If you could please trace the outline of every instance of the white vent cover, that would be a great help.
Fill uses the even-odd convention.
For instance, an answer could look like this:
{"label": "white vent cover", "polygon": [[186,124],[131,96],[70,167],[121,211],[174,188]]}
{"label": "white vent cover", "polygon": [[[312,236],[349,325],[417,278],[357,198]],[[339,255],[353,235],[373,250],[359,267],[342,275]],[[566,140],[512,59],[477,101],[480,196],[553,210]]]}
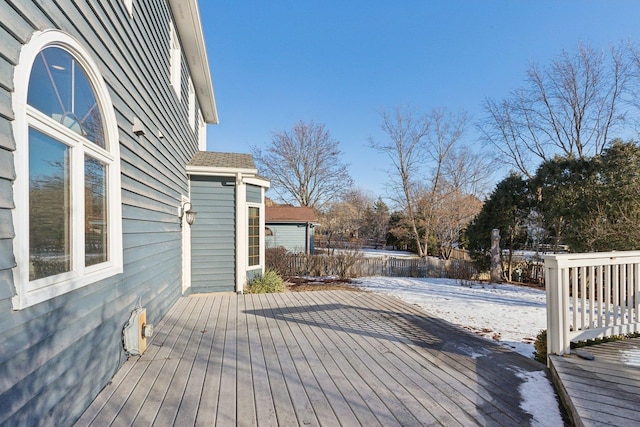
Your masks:
{"label": "white vent cover", "polygon": [[151,337],[153,333],[153,325],[146,324],[146,308],[137,308],[132,312],[128,321],[123,330],[123,336],[124,348],[129,354],[136,355],[140,355],[147,349],[147,338]]}

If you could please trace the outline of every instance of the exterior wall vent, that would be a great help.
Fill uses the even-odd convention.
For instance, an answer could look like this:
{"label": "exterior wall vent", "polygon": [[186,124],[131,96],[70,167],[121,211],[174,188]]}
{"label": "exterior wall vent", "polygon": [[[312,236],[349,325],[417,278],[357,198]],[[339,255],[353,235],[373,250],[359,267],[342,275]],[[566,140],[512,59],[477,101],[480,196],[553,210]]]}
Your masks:
{"label": "exterior wall vent", "polygon": [[140,355],[147,349],[147,338],[151,338],[153,334],[153,325],[146,323],[146,308],[137,308],[132,312],[127,324],[125,324],[123,331],[123,338],[124,348],[126,352],[132,355]]}

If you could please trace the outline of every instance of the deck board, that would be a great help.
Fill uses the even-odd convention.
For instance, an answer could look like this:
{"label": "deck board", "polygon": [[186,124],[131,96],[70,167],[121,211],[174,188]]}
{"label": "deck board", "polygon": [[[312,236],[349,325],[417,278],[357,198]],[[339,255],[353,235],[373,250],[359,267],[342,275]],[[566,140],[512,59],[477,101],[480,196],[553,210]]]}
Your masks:
{"label": "deck board", "polygon": [[[386,366],[390,366],[389,374],[395,377],[400,378],[402,382],[413,395],[429,395],[432,399],[421,401],[425,408],[439,420],[448,426],[476,424],[473,420],[459,405],[463,399],[459,399],[459,394],[449,384],[439,380],[437,376],[431,375],[425,376],[423,372],[428,372],[411,357],[413,352],[409,347],[388,341],[381,340],[379,343],[382,357],[381,363]],[[458,399],[454,402],[447,394],[442,392],[442,388],[450,389],[450,396],[455,394]]]}
{"label": "deck board", "polygon": [[[407,385],[412,382],[403,373],[398,371],[382,355],[388,349],[377,348],[379,336],[372,336],[371,332],[352,334],[350,330],[354,324],[361,323],[356,312],[344,321],[337,323],[334,330],[344,332],[338,335],[342,338],[341,345],[352,350],[346,355],[349,359],[358,361],[356,368],[362,377],[368,380],[371,388],[385,404],[392,413],[400,425],[416,425],[420,422],[427,424],[433,424],[437,420],[416,399],[407,389]],[[322,304],[339,312],[339,307],[328,304],[325,299]]]}
{"label": "deck board", "polygon": [[[126,421],[133,419],[132,423],[120,425],[151,425],[158,420],[159,423],[164,422],[168,424],[172,424],[180,402],[182,398],[182,389],[172,390],[171,384],[181,380],[176,373],[187,347],[192,347],[190,342],[196,322],[204,307],[205,298],[190,302],[192,309],[177,335],[177,339],[169,345],[165,342],[155,358],[149,363],[154,364],[161,364],[161,368],[153,384],[150,388],[145,384],[137,387],[136,390],[148,390],[148,394],[144,400],[136,417],[129,417],[136,411],[132,410],[126,412],[116,419],[116,423],[121,420]],[[135,408],[135,402],[140,400],[129,399],[128,403]]]}
{"label": "deck board", "polygon": [[[511,370],[504,370],[503,363],[496,363],[501,357],[511,352],[500,346],[486,347],[482,339],[470,334],[459,334],[459,328],[437,319],[425,317],[423,313],[414,307],[408,306],[398,300],[393,300],[390,306],[398,310],[401,318],[409,324],[416,323],[424,326],[418,329],[406,327],[401,329],[415,331],[408,337],[419,345],[427,344],[428,359],[445,371],[452,377],[457,379],[461,385],[457,390],[470,390],[474,392],[468,396],[475,399],[475,406],[483,409],[485,422],[491,418],[500,423],[525,424],[528,420],[528,415],[519,411],[519,400],[512,397],[520,381]],[[486,387],[476,388],[479,373],[483,374],[481,378]],[[438,341],[434,336],[443,337],[452,337],[452,339]],[[485,355],[480,351],[483,347],[489,352]],[[498,419],[492,414],[500,414]],[[429,331],[431,336],[427,335],[424,331]]]}
{"label": "deck board", "polygon": [[[247,326],[249,342],[249,361],[252,374],[253,388],[253,400],[255,407],[255,418],[260,420],[263,425],[277,425],[277,421],[274,402],[271,393],[271,387],[261,337],[260,335],[266,324],[266,319],[255,316],[247,316]],[[257,295],[247,295],[244,299],[246,305],[245,312],[253,312],[256,308],[256,303],[259,303]],[[239,395],[243,398],[245,395]]]}
{"label": "deck board", "polygon": [[213,334],[220,309],[221,298],[207,297],[205,304],[205,310],[203,310],[202,323],[199,323],[196,332],[201,335],[199,340],[193,365],[188,377],[185,393],[180,403],[180,407],[176,416],[175,425],[194,425],[197,417],[204,381],[213,341]]}
{"label": "deck board", "polygon": [[633,352],[640,354],[640,338],[606,343],[583,348],[594,356],[594,360],[585,360],[574,354],[562,356],[550,356],[551,371],[560,393],[567,404],[569,413],[575,422],[586,426],[609,425],[640,425],[640,413],[637,408],[637,404],[640,400],[640,368],[637,364],[640,357],[636,357],[635,363],[625,363],[625,356]]}
{"label": "deck board", "polygon": [[[336,426],[340,424],[320,384],[320,379],[324,377],[324,372],[320,365],[316,366],[316,370],[313,369],[310,362],[314,357],[314,352],[299,327],[299,323],[293,322],[285,322],[280,325],[280,331],[284,340],[287,344],[292,361],[307,397],[311,408],[316,414],[316,418],[323,420],[322,425]],[[286,315],[290,309],[289,304],[283,304],[283,294],[272,295],[272,299],[281,301],[274,301],[279,308],[279,315]]]}
{"label": "deck board", "polygon": [[227,326],[227,320],[230,299],[223,297],[219,297],[220,301],[219,311],[211,340],[211,350],[202,388],[202,393],[196,419],[196,425],[201,426],[209,426],[215,423],[217,414],[223,356],[224,356],[224,342]]}
{"label": "deck board", "polygon": [[533,418],[521,408],[518,387],[522,381],[513,372],[547,372],[544,366],[429,316],[418,308],[389,296],[364,292],[322,291],[260,295],[197,295],[181,298],[156,327],[157,332],[145,355],[130,358],[78,421],[77,426],[138,425],[266,425],[336,425],[444,425],[449,426],[488,425],[529,425]]}
{"label": "deck board", "polygon": [[237,393],[236,380],[236,370],[238,362],[237,341],[237,327],[228,327],[235,324],[238,317],[238,297],[230,298],[227,314],[227,326],[224,337],[223,344],[224,348],[222,356],[222,362],[220,376],[220,389],[224,393],[219,393],[218,404],[218,409],[216,419],[216,425],[236,425],[236,400]]}
{"label": "deck board", "polygon": [[[309,325],[312,315],[302,312],[300,317],[304,320],[298,323],[309,344],[313,346],[317,359],[328,378],[324,380],[323,388],[337,416],[344,425],[379,425],[367,404],[343,370],[347,364],[347,360],[343,358],[340,352],[332,346],[322,331],[316,330]],[[287,295],[292,304],[299,304],[297,297],[299,293],[291,293]]]}

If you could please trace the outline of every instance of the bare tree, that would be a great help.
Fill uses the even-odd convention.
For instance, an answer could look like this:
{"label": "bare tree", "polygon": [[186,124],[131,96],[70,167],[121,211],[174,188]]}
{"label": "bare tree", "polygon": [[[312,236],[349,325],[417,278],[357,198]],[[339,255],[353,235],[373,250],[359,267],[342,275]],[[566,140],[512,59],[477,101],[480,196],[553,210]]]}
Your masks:
{"label": "bare tree", "polygon": [[333,250],[336,246],[343,247],[351,247],[351,239],[357,224],[355,220],[356,212],[354,206],[344,201],[329,202],[325,205],[325,209],[319,214],[320,225],[317,233],[324,241],[328,254],[333,254]]}
{"label": "bare tree", "polygon": [[[467,113],[452,114],[443,109],[434,109],[429,116],[432,126],[427,138],[427,152],[431,160],[431,178],[426,185],[426,196],[422,201],[422,216],[421,220],[424,224],[423,229],[423,242],[425,255],[427,255],[429,242],[437,232],[437,212],[441,197],[446,196],[450,189],[453,176],[449,176],[450,173],[459,171],[451,168],[455,161],[456,149],[468,123]],[[462,172],[454,178],[463,178]]]}
{"label": "bare tree", "polygon": [[[452,182],[461,187],[456,191],[463,191],[462,187],[480,187],[483,163],[471,153],[469,148],[461,145],[461,140],[468,123],[467,113],[454,114],[442,109],[434,109],[427,115],[417,117],[413,110],[406,108],[395,108],[392,113],[382,113],[383,122],[382,128],[388,137],[387,141],[383,143],[371,140],[371,145],[374,149],[386,153],[392,161],[393,168],[389,172],[393,191],[398,197],[394,200],[404,211],[420,256],[427,256],[430,243],[436,236],[436,210],[440,199],[452,186]],[[463,164],[467,160],[471,161],[469,165]],[[397,226],[394,230],[399,231]]]}
{"label": "bare tree", "polygon": [[494,150],[496,159],[512,167],[530,179],[539,163],[549,160],[556,154],[571,156],[578,158],[600,154],[608,142],[612,131],[616,130],[624,121],[623,97],[627,93],[631,70],[631,56],[624,46],[611,48],[608,52],[598,50],[588,45],[580,44],[574,54],[565,51],[545,69],[533,64],[528,68],[525,87],[513,91],[509,97],[502,101],[487,99],[483,105],[487,115],[479,126],[485,140]]}
{"label": "bare tree", "polygon": [[371,195],[360,189],[351,189],[343,195],[343,201],[349,208],[351,215],[349,219],[350,227],[353,238],[357,239],[361,239],[361,232],[365,227],[365,217],[368,210],[373,206],[375,199]]}
{"label": "bare tree", "polygon": [[274,190],[283,202],[320,209],[331,199],[338,197],[352,185],[352,179],[349,174],[347,164],[341,162],[341,154],[338,141],[332,138],[324,124],[300,121],[294,125],[293,130],[274,133],[271,143],[265,151],[252,146],[252,151],[260,172],[271,181]]}
{"label": "bare tree", "polygon": [[479,213],[482,207],[482,202],[476,197],[452,188],[448,191],[445,191],[439,199],[439,203],[436,207],[435,222],[435,236],[439,249],[441,257],[445,259],[449,259],[455,245],[459,240],[462,232],[476,215]]}
{"label": "bare tree", "polygon": [[443,173],[450,186],[457,191],[470,195],[473,195],[481,199],[491,190],[490,186],[492,178],[492,160],[484,153],[475,153],[469,145],[457,145],[450,153],[444,161],[443,168]]}
{"label": "bare tree", "polygon": [[417,246],[419,256],[426,256],[423,250],[417,224],[414,199],[417,184],[420,178],[422,165],[426,154],[425,150],[430,123],[426,116],[417,116],[413,110],[408,107],[397,107],[392,111],[386,111],[381,114],[382,118],[381,128],[388,138],[385,142],[381,142],[370,139],[370,146],[380,152],[387,154],[393,165],[392,170],[388,171],[393,192],[397,196],[394,201],[404,210]]}
{"label": "bare tree", "polygon": [[390,217],[389,210],[382,198],[378,198],[365,212],[364,222],[365,220],[364,231],[365,235],[369,242],[373,244],[376,249],[380,247],[385,247],[387,238],[387,234],[389,230],[389,223]]}

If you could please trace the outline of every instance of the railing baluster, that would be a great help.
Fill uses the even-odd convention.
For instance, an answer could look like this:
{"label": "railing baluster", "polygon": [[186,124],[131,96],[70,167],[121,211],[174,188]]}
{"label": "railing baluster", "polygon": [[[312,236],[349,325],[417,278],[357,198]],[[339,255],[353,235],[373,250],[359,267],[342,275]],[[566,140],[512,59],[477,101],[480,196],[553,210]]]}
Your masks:
{"label": "railing baluster", "polygon": [[621,324],[628,324],[629,322],[628,318],[630,313],[629,310],[629,286],[627,274],[627,263],[621,265],[620,270],[621,277],[620,282],[621,316],[620,320]]}
{"label": "railing baluster", "polygon": [[610,325],[611,309],[611,265],[606,266],[605,283],[605,321],[604,326],[606,327]]}
{"label": "railing baluster", "polygon": [[575,331],[579,328],[577,327],[578,307],[578,293],[579,288],[578,283],[578,268],[566,268],[569,273],[569,288],[571,293],[573,310],[572,311],[572,330]]}
{"label": "railing baluster", "polygon": [[596,276],[596,266],[589,266],[590,275],[589,278],[590,279],[589,284],[589,329],[595,327],[594,314],[594,300],[595,296]]}
{"label": "railing baluster", "polygon": [[579,273],[578,275],[580,283],[580,292],[579,297],[581,316],[580,330],[585,329],[585,323],[586,319],[585,316],[587,296],[587,290],[586,286],[587,279],[586,275],[587,271],[587,267],[579,267]]}
{"label": "railing baluster", "polygon": [[613,301],[612,305],[613,313],[612,315],[613,319],[613,326],[618,325],[619,321],[620,311],[620,266],[615,264],[611,266],[612,270],[612,282],[611,282],[613,297]]}
{"label": "railing baluster", "polygon": [[633,298],[635,314],[635,322],[640,324],[640,300],[638,297],[640,293],[640,262],[636,262],[634,265],[634,287]]}
{"label": "railing baluster", "polygon": [[604,277],[605,275],[604,266],[598,266],[597,269],[598,269],[597,282],[598,286],[597,289],[598,293],[597,300],[598,309],[597,313],[598,319],[598,328],[603,328],[604,306]]}

